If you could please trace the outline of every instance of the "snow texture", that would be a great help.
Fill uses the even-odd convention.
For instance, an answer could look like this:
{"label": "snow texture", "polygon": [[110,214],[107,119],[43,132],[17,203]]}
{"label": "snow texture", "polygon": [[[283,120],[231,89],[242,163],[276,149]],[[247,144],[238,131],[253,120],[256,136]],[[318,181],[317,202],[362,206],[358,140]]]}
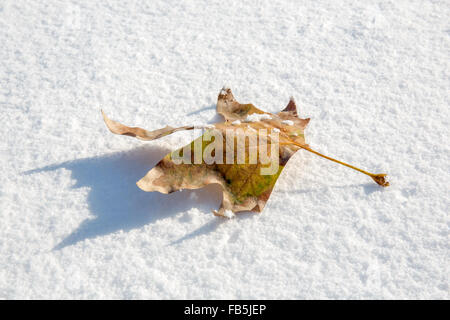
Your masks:
{"label": "snow texture", "polygon": [[282,123],[290,126],[294,125],[294,122],[291,120],[283,120]]}
{"label": "snow texture", "polygon": [[234,216],[235,218],[235,214],[230,210],[225,210],[224,212],[224,216],[229,219],[233,218]]}
{"label": "snow texture", "polygon": [[[0,259],[0,298],[116,298],[120,299],[179,298],[219,299],[274,298],[388,299],[392,298],[449,299],[449,211],[450,151],[449,147],[450,1],[226,1],[43,1],[5,0],[0,2],[0,106],[1,110]],[[102,122],[100,107],[112,118],[148,129],[220,121],[214,110],[217,97],[224,83],[229,84],[239,102],[249,102],[273,114],[285,107],[291,94],[296,98],[300,116],[312,119],[306,131],[306,141],[319,151],[377,173],[387,172],[392,186],[382,189],[362,174],[300,150],[283,171],[262,214],[243,213],[230,220],[217,218],[210,212],[220,204],[220,188],[213,185],[201,190],[177,192],[169,195],[143,192],[134,184],[168,152],[189,142],[192,137],[185,132],[148,143],[110,133]]]}
{"label": "snow texture", "polygon": [[260,114],[254,113],[249,115],[248,115],[245,120],[245,122],[256,122],[264,120],[268,120],[272,119],[271,115],[267,114]]}

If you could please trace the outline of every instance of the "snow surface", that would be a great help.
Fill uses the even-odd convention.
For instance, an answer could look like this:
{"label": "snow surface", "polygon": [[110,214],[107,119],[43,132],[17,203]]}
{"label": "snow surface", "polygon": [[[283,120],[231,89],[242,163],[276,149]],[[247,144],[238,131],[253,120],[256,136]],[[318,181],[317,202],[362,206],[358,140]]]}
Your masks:
{"label": "snow surface", "polygon": [[260,114],[254,113],[249,115],[248,115],[245,120],[245,122],[256,122],[264,120],[268,120],[272,119],[271,115],[267,114]]}
{"label": "snow surface", "polygon": [[[0,2],[0,106],[1,110],[0,259],[0,298],[287,298],[428,298],[449,299],[449,211],[450,152],[449,147],[450,1],[169,1],[40,1],[6,0]],[[239,102],[251,102],[265,111],[276,112],[284,108],[291,94],[295,96],[301,117],[312,117],[306,133],[307,142],[319,151],[375,172],[388,172],[391,186],[383,190],[362,174],[304,152],[297,152],[284,170],[263,213],[238,215],[232,220],[217,218],[211,212],[221,202],[218,186],[166,195],[142,192],[135,184],[166,153],[192,139],[186,132],[148,143],[111,134],[103,123],[99,108],[103,108],[111,118],[149,129],[219,121],[214,109],[217,96],[224,83],[229,84]]]}
{"label": "snow surface", "polygon": [[234,218],[235,216],[235,214],[230,210],[225,210],[224,212],[224,216],[229,219]]}
{"label": "snow surface", "polygon": [[282,123],[288,125],[292,126],[293,124],[294,126],[294,122],[291,120],[283,120]]}

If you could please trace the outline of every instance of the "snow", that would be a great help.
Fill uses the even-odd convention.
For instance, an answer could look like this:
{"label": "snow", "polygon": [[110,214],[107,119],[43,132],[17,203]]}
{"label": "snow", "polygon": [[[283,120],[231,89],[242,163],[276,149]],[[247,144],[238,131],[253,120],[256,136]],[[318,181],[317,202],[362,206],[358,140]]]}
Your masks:
{"label": "snow", "polygon": [[[449,146],[450,6],[448,1],[228,1],[224,10],[223,1],[31,1],[19,0],[0,3],[0,106],[1,132],[0,215],[0,299],[68,298],[169,299],[326,298],[337,299],[392,298],[449,299],[449,212],[450,150]],[[265,111],[278,112],[286,106],[290,95],[295,95],[300,116],[312,119],[305,133],[308,145],[324,153],[376,173],[388,172],[391,186],[383,190],[361,174],[301,150],[292,158],[281,175],[267,205],[261,214],[244,213],[231,220],[218,218],[210,212],[220,204],[220,188],[213,185],[201,190],[186,190],[168,195],[143,192],[134,184],[168,152],[191,141],[190,132],[181,132],[150,143],[111,134],[102,122],[101,107],[112,119],[149,129],[222,121],[215,113],[215,102],[224,82],[230,86],[238,102],[251,103]]]}
{"label": "snow", "polygon": [[224,216],[229,219],[234,218],[235,216],[235,214],[230,210],[225,210],[224,212]]}
{"label": "snow", "polygon": [[281,121],[282,123],[287,125],[292,126],[294,125],[294,122],[291,120],[285,120]]}
{"label": "snow", "polygon": [[248,115],[245,120],[247,122],[255,122],[264,120],[268,120],[272,119],[271,115],[267,114],[260,114],[254,113],[249,115]]}
{"label": "snow", "polygon": [[226,95],[228,90],[232,89],[227,85],[224,85],[221,90],[219,94],[224,95]]}

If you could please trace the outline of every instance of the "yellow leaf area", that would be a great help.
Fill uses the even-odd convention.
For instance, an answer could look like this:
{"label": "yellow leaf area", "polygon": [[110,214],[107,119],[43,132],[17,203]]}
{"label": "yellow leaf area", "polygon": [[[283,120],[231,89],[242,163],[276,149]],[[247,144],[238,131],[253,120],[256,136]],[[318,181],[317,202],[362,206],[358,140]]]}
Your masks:
{"label": "yellow leaf area", "polygon": [[[215,143],[214,136],[209,142],[209,137],[205,138],[206,133],[195,140],[188,145],[169,154],[164,159],[164,179],[170,179],[165,183],[176,184],[171,187],[180,188],[197,188],[207,184],[216,182],[222,185],[225,192],[229,194],[230,202],[238,205],[244,203],[249,197],[254,197],[265,202],[269,197],[272,190],[284,166],[280,164],[273,174],[267,175],[261,174],[261,169],[270,167],[271,163],[263,164],[258,157],[254,163],[250,163],[250,152],[256,148],[256,154],[258,154],[258,145],[252,145],[249,139],[245,139],[245,150],[241,159],[243,163],[235,163],[238,157],[237,152],[238,144],[236,135],[231,141],[225,139],[225,133],[222,147],[216,145],[212,153],[215,156],[218,152],[222,153],[223,164],[219,163],[206,163],[204,157],[200,157],[208,147]],[[187,147],[191,155],[190,160],[191,164],[174,164],[173,159],[177,159],[184,156],[183,152]],[[224,163],[227,159],[227,145],[234,142],[233,153],[233,163]],[[196,143],[201,153],[197,159],[201,159],[201,163],[195,163],[195,150]],[[267,157],[271,155],[269,142],[267,149]],[[168,162],[173,163],[173,165],[168,165]],[[245,133],[249,134],[247,129]]]}
{"label": "yellow leaf area", "polygon": [[217,165],[217,170],[221,172],[225,180],[230,191],[233,195],[235,197],[236,203],[241,203],[251,196],[262,198],[261,200],[267,201],[274,186],[284,166],[279,166],[278,171],[273,175],[262,175],[259,173],[261,166],[260,164],[253,165],[249,164],[242,164],[240,165]]}

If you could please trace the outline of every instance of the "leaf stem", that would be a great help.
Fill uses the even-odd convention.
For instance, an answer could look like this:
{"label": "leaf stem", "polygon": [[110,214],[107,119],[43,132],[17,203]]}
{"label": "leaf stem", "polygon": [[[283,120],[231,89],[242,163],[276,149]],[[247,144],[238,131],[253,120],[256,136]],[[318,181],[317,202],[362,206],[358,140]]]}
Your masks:
{"label": "leaf stem", "polygon": [[340,164],[360,172],[369,176],[378,184],[381,186],[385,187],[389,186],[389,182],[384,178],[388,175],[386,174],[374,174],[361,169],[354,166],[338,160],[322,154],[306,146],[296,142],[290,139],[289,138],[290,142],[285,144],[292,144],[304,149],[319,156]]}

